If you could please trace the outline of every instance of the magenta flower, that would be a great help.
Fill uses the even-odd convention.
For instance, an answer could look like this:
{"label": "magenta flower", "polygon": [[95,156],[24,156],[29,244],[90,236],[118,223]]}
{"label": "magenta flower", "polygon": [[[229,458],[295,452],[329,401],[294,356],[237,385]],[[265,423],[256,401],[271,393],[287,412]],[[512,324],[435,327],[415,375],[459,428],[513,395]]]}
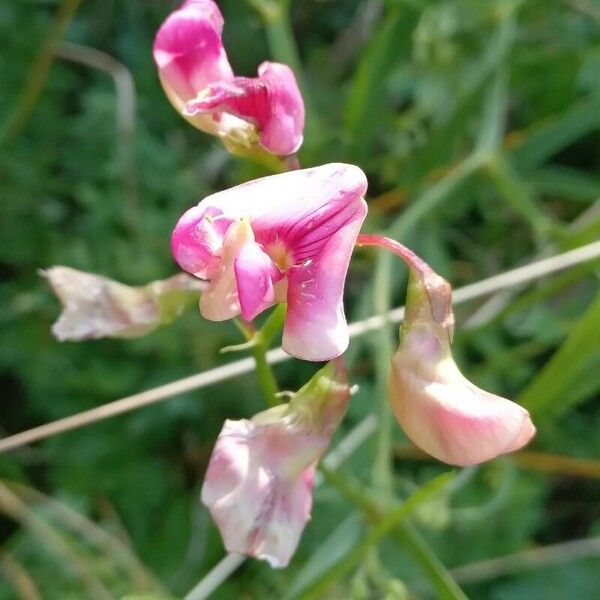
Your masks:
{"label": "magenta flower", "polygon": [[159,30],[154,41],[153,55],[159,71],[159,76],[167,96],[177,111],[196,127],[206,132],[220,137],[228,148],[251,148],[256,141],[267,151],[280,155],[288,155],[296,152],[302,143],[304,123],[304,104],[293,73],[289,67],[282,64],[267,62],[260,64],[257,78],[235,77],[231,68],[222,41],[223,18],[217,5],[213,0],[187,0],[167,18]]}
{"label": "magenta flower", "polygon": [[324,453],[345,412],[350,394],[343,367],[330,363],[296,394],[288,405],[284,404],[256,415],[250,420],[226,421],[214,448],[202,487],[201,500],[209,509],[221,533],[226,549],[230,552],[241,553],[267,560],[274,567],[285,567],[294,553],[311,512],[315,469],[318,461]]}
{"label": "magenta flower", "polygon": [[283,334],[283,347],[290,355],[313,361],[329,360],[345,352],[349,339],[343,306],[343,289],[353,247],[368,208],[363,198],[367,185],[365,175],[358,167],[344,164],[329,164],[317,168],[295,171],[255,180],[209,196],[182,216],[173,231],[172,252],[175,259],[184,270],[211,282],[201,295],[200,312],[209,320],[225,320],[240,314],[248,322],[274,303],[287,302],[288,307]]}

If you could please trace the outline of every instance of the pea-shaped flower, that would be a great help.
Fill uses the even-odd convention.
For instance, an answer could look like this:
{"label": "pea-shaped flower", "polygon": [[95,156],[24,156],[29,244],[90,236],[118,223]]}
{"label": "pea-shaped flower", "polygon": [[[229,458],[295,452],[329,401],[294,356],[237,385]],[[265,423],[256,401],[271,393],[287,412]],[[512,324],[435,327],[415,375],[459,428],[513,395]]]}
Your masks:
{"label": "pea-shaped flower", "polygon": [[209,509],[220,531],[227,550],[268,560],[273,567],[286,567],[295,550],[311,512],[315,469],[345,413],[350,393],[343,367],[330,363],[311,379],[288,403],[255,415],[251,420],[226,421],[216,443],[206,474],[200,499]]}
{"label": "pea-shaped flower", "polygon": [[351,254],[367,210],[363,196],[368,185],[364,174],[356,165],[330,164],[320,167],[275,175],[252,181],[209,196],[184,214],[175,227],[172,238],[172,252],[175,259],[184,270],[210,282],[206,290],[201,293],[200,311],[205,318],[217,321],[229,319],[239,314],[246,320],[251,320],[267,308],[277,303],[288,303],[283,335],[283,348],[291,355],[308,360],[323,361],[337,357],[345,351],[349,337],[343,306],[343,290]]}
{"label": "pea-shaped flower", "polygon": [[288,155],[297,151],[303,141],[304,115],[304,104],[293,73],[289,67],[280,63],[265,62],[259,65],[257,78],[236,77],[231,69],[221,38],[224,21],[217,4],[212,0],[187,0],[164,21],[154,40],[153,54],[166,95],[177,111],[196,127],[210,134],[220,137],[228,149],[234,152],[240,148],[248,149],[258,142],[265,150],[278,155]]}
{"label": "pea-shaped flower", "polygon": [[389,393],[392,407],[396,417],[409,438],[425,452],[444,462],[457,465],[472,465],[492,459],[499,455],[518,450],[530,441],[536,431],[527,410],[515,403],[477,387],[464,377],[456,365],[451,352],[451,339],[454,321],[451,303],[451,289],[449,284],[435,273],[424,263],[417,258],[416,267],[411,268],[406,306],[405,320],[401,328],[401,345],[393,358],[389,384]]}
{"label": "pea-shaped flower", "polygon": [[409,269],[409,280],[404,320],[400,330],[401,340],[399,349],[392,359],[389,381],[389,396],[394,414],[407,435],[419,448],[443,462],[462,466],[480,463],[519,449],[529,442],[536,430],[526,409],[504,398],[487,392],[474,385],[463,376],[452,357],[451,346],[454,324],[451,286],[419,257],[399,242],[379,235],[363,234],[357,240],[357,246],[374,246],[390,250],[404,261]]}
{"label": "pea-shaped flower", "polygon": [[171,322],[187,308],[202,287],[202,283],[186,274],[181,273],[164,280],[154,281],[144,286],[129,286],[99,275],[85,272],[63,266],[54,266],[39,273],[46,278],[63,305],[63,310],[59,318],[52,327],[52,331],[57,339],[75,341],[108,337],[117,338],[139,337]]}

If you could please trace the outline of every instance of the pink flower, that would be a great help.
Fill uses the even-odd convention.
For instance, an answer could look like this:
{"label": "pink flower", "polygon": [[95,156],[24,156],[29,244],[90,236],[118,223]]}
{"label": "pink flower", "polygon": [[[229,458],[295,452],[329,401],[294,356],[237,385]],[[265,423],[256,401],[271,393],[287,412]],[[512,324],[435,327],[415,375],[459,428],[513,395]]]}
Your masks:
{"label": "pink flower", "polygon": [[365,175],[358,167],[342,164],[329,164],[317,168],[295,171],[258,179],[210,196],[184,214],[175,227],[172,238],[172,250],[174,258],[184,270],[211,282],[201,296],[200,309],[202,315],[211,320],[224,320],[240,314],[246,320],[252,320],[265,309],[279,302],[287,302],[288,307],[283,334],[283,347],[290,354],[307,360],[320,361],[334,358],[346,350],[349,336],[343,308],[343,289],[352,250],[368,208],[363,198],[367,185]]}
{"label": "pink flower", "polygon": [[349,397],[349,390],[343,369],[330,363],[293,397],[288,405],[282,405],[258,414],[250,420],[226,421],[216,443],[206,474],[200,498],[209,509],[220,531],[227,550],[267,560],[274,567],[285,567],[294,553],[311,512],[315,469],[318,461],[324,453],[345,412]]}
{"label": "pink flower", "polygon": [[286,65],[268,62],[260,64],[257,78],[235,77],[231,68],[221,38],[223,18],[214,0],[187,0],[164,21],[155,38],[153,52],[162,85],[173,106],[192,124],[205,132],[221,137],[226,146],[233,149],[240,147],[250,148],[257,140],[265,150],[275,154],[288,155],[296,152],[302,143],[304,123],[304,106],[293,72]]}
{"label": "pink flower", "polygon": [[536,431],[527,410],[508,400],[480,389],[463,376],[452,357],[450,345],[454,320],[451,305],[451,287],[422,261],[411,271],[406,308],[405,321],[401,329],[402,340],[398,351],[393,358],[389,386],[391,404],[397,419],[409,438],[421,449],[443,462],[463,466],[484,462],[502,454],[518,450],[530,441]]}

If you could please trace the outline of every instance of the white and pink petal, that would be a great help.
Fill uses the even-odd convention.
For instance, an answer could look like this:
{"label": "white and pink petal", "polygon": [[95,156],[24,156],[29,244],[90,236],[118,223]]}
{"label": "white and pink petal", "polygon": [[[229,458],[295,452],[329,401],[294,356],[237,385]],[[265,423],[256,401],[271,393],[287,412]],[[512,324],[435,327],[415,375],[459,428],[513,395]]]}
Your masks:
{"label": "white and pink petal", "polygon": [[283,335],[283,349],[291,355],[307,360],[316,361],[329,360],[341,355],[347,348],[349,341],[349,334],[344,312],[343,295],[348,268],[355,241],[367,212],[366,202],[360,200],[351,218],[328,238],[326,243],[313,258],[304,258],[303,262],[288,271],[288,291],[287,298],[288,306]]}
{"label": "white and pink petal", "polygon": [[273,305],[275,299],[274,286],[274,281],[281,279],[281,275],[270,258],[257,243],[251,242],[244,245],[240,250],[234,262],[236,284],[242,317],[247,321],[251,321],[264,310]]}

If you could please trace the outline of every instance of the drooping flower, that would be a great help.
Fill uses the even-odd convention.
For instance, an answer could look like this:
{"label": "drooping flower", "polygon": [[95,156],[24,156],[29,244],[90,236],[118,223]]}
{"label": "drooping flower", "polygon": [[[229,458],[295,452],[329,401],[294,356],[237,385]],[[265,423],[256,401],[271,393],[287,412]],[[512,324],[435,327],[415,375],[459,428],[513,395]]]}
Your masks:
{"label": "drooping flower", "polygon": [[46,278],[63,305],[63,311],[52,327],[53,335],[61,341],[69,340],[74,341],[107,337],[127,338],[145,335],[159,326],[172,322],[190,303],[190,299],[196,296],[202,286],[201,282],[185,274],[179,274],[165,280],[155,281],[145,286],[135,287],[128,286],[105,277],[62,266],[55,266],[39,273]]}
{"label": "drooping flower", "polygon": [[226,549],[230,552],[241,553],[267,560],[274,567],[285,567],[294,553],[311,512],[315,469],[345,413],[350,393],[343,367],[337,361],[323,368],[293,397],[288,405],[281,405],[258,414],[250,420],[226,421],[216,443],[206,474],[200,498],[209,509],[221,533]]}
{"label": "drooping flower", "polygon": [[429,268],[427,264],[415,257],[416,261],[411,265],[404,323],[401,328],[401,345],[393,358],[389,384],[389,393],[392,407],[397,419],[409,438],[421,449],[443,462],[464,466],[480,463],[519,449],[529,442],[536,431],[527,410],[512,401],[490,393],[474,385],[461,373],[452,356],[451,343],[454,322],[450,285]]}
{"label": "drooping flower", "polygon": [[175,259],[184,270],[210,282],[200,301],[201,315],[211,320],[224,320],[240,314],[248,321],[275,303],[286,302],[288,306],[283,335],[283,347],[290,355],[313,361],[329,360],[342,354],[348,345],[348,331],[343,308],[343,290],[351,253],[367,209],[363,196],[367,186],[365,175],[357,166],[343,164],[330,164],[319,167],[280,174],[252,181],[209,196],[184,214],[175,227],[172,238],[172,251]]}
{"label": "drooping flower", "polygon": [[169,15],[159,30],[154,41],[153,54],[166,95],[178,112],[199,129],[221,138],[228,149],[234,152],[239,148],[250,148],[257,142],[267,151],[280,155],[288,155],[296,152],[302,143],[304,123],[304,104],[293,73],[289,67],[280,63],[264,62],[259,66],[257,78],[236,77],[231,69],[221,38],[224,21],[217,4],[212,0],[187,0],[175,11]]}

